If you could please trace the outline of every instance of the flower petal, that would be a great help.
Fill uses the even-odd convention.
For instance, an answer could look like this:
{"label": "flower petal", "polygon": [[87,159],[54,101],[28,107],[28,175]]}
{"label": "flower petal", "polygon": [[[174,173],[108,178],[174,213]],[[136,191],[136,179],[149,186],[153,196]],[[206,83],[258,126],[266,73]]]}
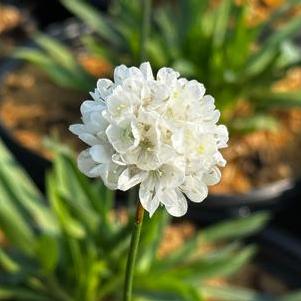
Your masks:
{"label": "flower petal", "polygon": [[204,96],[206,90],[205,89],[204,85],[195,80],[191,80],[185,85],[184,92],[190,99],[199,100]]}
{"label": "flower petal", "polygon": [[87,176],[90,177],[96,177],[100,176],[99,171],[96,167],[98,166],[96,162],[93,160],[92,159],[90,154],[89,149],[88,149],[81,152],[78,157],[77,162],[79,170]]}
{"label": "flower petal", "polygon": [[80,108],[81,114],[84,115],[88,113],[98,111],[102,111],[107,106],[104,103],[100,102],[98,102],[90,100],[87,100],[83,102]]}
{"label": "flower petal", "polygon": [[149,62],[145,62],[141,64],[139,68],[141,71],[143,75],[146,80],[153,80],[154,78],[151,66]]}
{"label": "flower petal", "polygon": [[125,167],[123,166],[118,165],[112,162],[109,163],[100,165],[100,171],[99,169],[100,175],[104,183],[108,188],[112,190],[116,190],[118,186],[118,180],[122,172],[124,171]]}
{"label": "flower petal", "polygon": [[93,160],[98,163],[106,163],[111,161],[112,153],[107,146],[102,145],[98,144],[91,147],[89,150],[90,155]]}
{"label": "flower petal", "polygon": [[115,164],[125,166],[126,164],[126,163],[121,155],[116,153],[117,154],[113,154],[112,156],[112,160]]}
{"label": "flower petal", "polygon": [[130,167],[123,171],[123,172],[120,176],[118,182],[118,189],[125,191],[131,188],[140,183],[144,180],[147,175],[147,172],[142,171],[137,168],[133,167]]}
{"label": "flower petal", "polygon": [[178,217],[183,216],[187,211],[188,207],[186,199],[182,192],[178,189],[166,189],[168,190],[160,191],[159,197],[161,202],[162,203],[166,206],[165,207],[169,214],[173,216]]}
{"label": "flower petal", "polygon": [[142,182],[140,186],[139,193],[139,198],[141,203],[145,210],[149,212],[150,217],[151,217],[159,206],[160,202],[156,194],[155,187],[155,179],[153,175],[149,173],[149,176],[144,180]]}
{"label": "flower petal", "polygon": [[139,144],[139,140],[136,139],[132,130],[132,122],[128,121],[124,122],[119,125],[116,125],[112,124],[107,128],[106,133],[108,139],[116,151],[122,154],[125,153],[133,148],[134,148]]}
{"label": "flower petal", "polygon": [[181,187],[181,189],[190,200],[194,202],[199,203],[203,201],[208,195],[208,188],[206,184],[199,178],[201,177],[191,176],[187,176],[185,180],[185,182]]}
{"label": "flower petal", "polygon": [[219,169],[215,166],[208,172],[203,175],[203,180],[205,184],[209,185],[213,185],[218,184],[221,178],[221,173]]}
{"label": "flower petal", "polygon": [[221,167],[225,167],[227,162],[223,157],[221,153],[220,152],[216,152],[214,155],[214,159],[215,159],[217,165]]}
{"label": "flower petal", "polygon": [[173,187],[174,188],[178,187],[183,184],[183,183],[185,179],[185,170],[183,166],[183,169],[182,169],[175,165],[169,164],[164,164],[159,168],[160,178],[159,176],[160,187],[164,188],[168,187],[169,188]]}
{"label": "flower petal", "polygon": [[114,84],[111,80],[107,79],[99,79],[97,82],[97,88],[99,92],[102,99],[105,100],[106,100],[107,96],[111,94],[113,90],[114,86]]}
{"label": "flower petal", "polygon": [[115,84],[119,85],[120,84],[124,81],[123,80],[127,78],[128,74],[128,68],[124,65],[119,65],[121,66],[117,66],[114,71],[114,80]]}
{"label": "flower petal", "polygon": [[164,67],[160,69],[159,70],[157,74],[157,80],[163,82],[167,85],[172,85],[172,86],[176,84],[177,79],[180,75],[179,73],[175,71],[171,68]]}

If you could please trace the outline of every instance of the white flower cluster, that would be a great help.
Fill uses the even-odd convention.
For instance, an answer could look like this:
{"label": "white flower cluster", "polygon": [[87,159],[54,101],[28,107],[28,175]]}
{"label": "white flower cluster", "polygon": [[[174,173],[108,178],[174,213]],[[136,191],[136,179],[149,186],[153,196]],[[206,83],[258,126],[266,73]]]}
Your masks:
{"label": "white flower cluster", "polygon": [[195,80],[188,81],[171,68],[160,68],[155,79],[150,65],[147,61],[141,64],[140,68],[132,67],[128,68],[124,65],[116,67],[114,73],[114,82],[107,79],[99,79],[95,91],[91,95],[93,99],[85,101],[81,106],[82,119],[83,123],[70,126],[70,130],[90,147],[79,154],[78,163],[79,169],[86,175],[90,177],[101,177],[106,186],[111,189],[127,190],[140,183],[139,198],[143,207],[152,215],[161,203],[172,216],[183,216],[187,210],[187,203],[184,193],[192,202],[200,202],[205,199],[208,193],[208,185],[213,185],[219,182],[221,175],[218,166],[225,166],[226,162],[218,150],[227,146],[228,132],[225,126],[216,124],[220,116],[220,112],[215,109],[214,98],[209,95],[205,95],[205,89],[203,85]]}

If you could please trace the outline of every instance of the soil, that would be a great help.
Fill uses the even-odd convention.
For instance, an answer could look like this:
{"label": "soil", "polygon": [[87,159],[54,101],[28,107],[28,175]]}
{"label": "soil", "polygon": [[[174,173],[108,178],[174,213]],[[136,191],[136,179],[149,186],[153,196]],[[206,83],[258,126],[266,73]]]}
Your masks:
{"label": "soil", "polygon": [[301,158],[300,148],[301,146],[301,109],[293,109],[288,111],[274,112],[274,114],[280,121],[280,126],[278,130],[274,132],[268,131],[259,131],[247,134],[243,136],[232,136],[229,143],[229,147],[223,151],[224,156],[228,162],[227,166],[223,170],[222,180],[218,185],[211,187],[211,191],[215,193],[245,193],[255,187],[261,187],[279,180],[289,178],[295,178],[300,176]]}
{"label": "soil", "polygon": [[[77,138],[68,131],[68,125],[79,121],[79,108],[82,101],[88,98],[88,94],[73,91],[59,87],[51,82],[43,72],[30,65],[25,65],[8,75],[3,84],[0,91],[0,117],[15,136],[22,144],[50,158],[51,154],[43,144],[44,138],[48,136],[55,137],[79,151],[83,146]],[[239,136],[232,136],[230,140],[230,146],[222,152],[229,163],[223,170],[223,177],[221,183],[211,188],[212,193],[244,193],[255,187],[259,187],[272,182],[290,177],[300,176],[301,164],[301,110],[297,109],[272,113],[281,121],[281,128],[274,132],[261,131]],[[292,71],[285,80],[279,83],[275,89],[282,90],[288,89],[293,90],[301,86],[301,68]],[[92,69],[94,73],[107,72],[108,66],[104,64],[99,64],[99,70]],[[89,61],[86,57],[83,61],[89,66]]]}
{"label": "soil", "polygon": [[6,56],[10,55],[16,45],[25,41],[28,35],[33,31],[35,27],[33,21],[29,17],[26,11],[17,9],[17,7],[8,5],[4,5],[0,3],[0,62],[5,59]]}
{"label": "soil", "polygon": [[9,6],[2,6],[1,4],[0,9],[0,33],[1,33],[15,27],[19,25],[21,21],[21,16],[18,10],[13,7]]}
{"label": "soil", "polygon": [[44,145],[42,140],[47,136],[51,136],[59,138],[63,142],[68,144],[78,149],[79,147],[78,142],[68,130],[69,125],[79,119],[79,108],[82,101],[89,96],[87,94],[59,87],[50,81],[46,75],[31,65],[25,65],[25,66],[7,76],[0,92],[0,117],[15,136],[23,145],[44,155],[49,158],[51,155]]}

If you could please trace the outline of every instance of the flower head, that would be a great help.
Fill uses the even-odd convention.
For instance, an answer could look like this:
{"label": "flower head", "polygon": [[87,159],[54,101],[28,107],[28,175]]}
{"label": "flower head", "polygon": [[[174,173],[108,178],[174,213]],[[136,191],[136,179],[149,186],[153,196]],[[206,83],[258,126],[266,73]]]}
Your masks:
{"label": "flower head", "polygon": [[227,146],[228,136],[227,128],[223,125],[217,125],[221,113],[215,109],[214,98],[209,95],[205,95],[205,87],[197,81],[180,78],[179,73],[170,68],[160,68],[155,79],[153,75],[150,64],[146,62],[141,64],[140,68],[121,66],[116,67],[114,74],[114,82],[107,79],[99,79],[95,91],[91,93],[93,100],[86,100],[81,106],[82,119],[83,123],[70,126],[70,130],[90,146],[78,156],[78,165],[80,170],[89,177],[101,177],[106,186],[111,189],[127,190],[136,185],[140,184],[139,197],[142,206],[152,215],[161,203],[170,214],[177,217],[185,214],[187,210],[187,202],[184,194],[193,202],[202,202],[208,195],[208,185],[213,185],[219,182],[221,175],[219,167],[224,167],[226,162],[218,150]]}

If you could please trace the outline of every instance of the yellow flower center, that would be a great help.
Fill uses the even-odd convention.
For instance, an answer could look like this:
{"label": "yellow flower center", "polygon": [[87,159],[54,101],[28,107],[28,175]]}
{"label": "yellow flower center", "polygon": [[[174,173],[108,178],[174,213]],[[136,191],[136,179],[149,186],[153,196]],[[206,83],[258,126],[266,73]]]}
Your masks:
{"label": "yellow flower center", "polygon": [[205,148],[204,145],[200,144],[202,145],[199,145],[198,149],[197,147],[197,151],[199,154],[203,154],[205,152]]}

